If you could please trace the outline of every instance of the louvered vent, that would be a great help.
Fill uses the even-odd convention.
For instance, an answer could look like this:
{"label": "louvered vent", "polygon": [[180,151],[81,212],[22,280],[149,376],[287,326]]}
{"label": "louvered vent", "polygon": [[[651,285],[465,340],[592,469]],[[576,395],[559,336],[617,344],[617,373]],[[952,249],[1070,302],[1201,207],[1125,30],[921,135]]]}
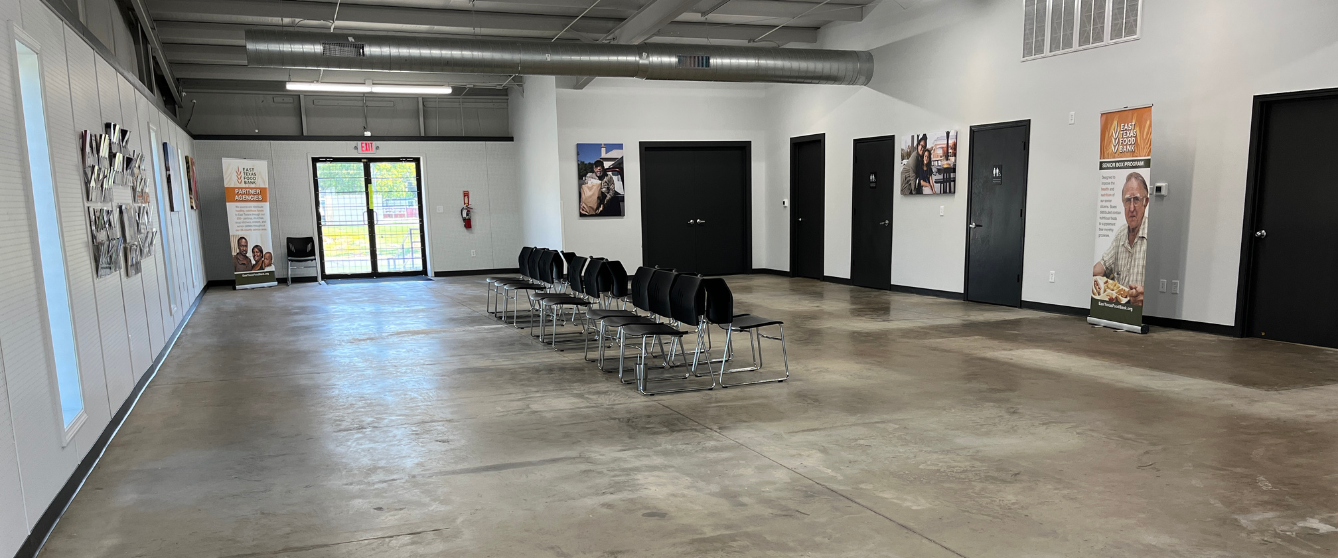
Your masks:
{"label": "louvered vent", "polygon": [[1141,0],[1023,0],[1023,59],[1030,59],[1136,39],[1139,37],[1141,9]]}
{"label": "louvered vent", "polygon": [[365,43],[340,42],[322,42],[322,55],[332,57],[343,57],[347,58],[360,57],[365,57]]}
{"label": "louvered vent", "polygon": [[703,69],[710,68],[710,56],[704,55],[677,55],[677,68],[699,68]]}

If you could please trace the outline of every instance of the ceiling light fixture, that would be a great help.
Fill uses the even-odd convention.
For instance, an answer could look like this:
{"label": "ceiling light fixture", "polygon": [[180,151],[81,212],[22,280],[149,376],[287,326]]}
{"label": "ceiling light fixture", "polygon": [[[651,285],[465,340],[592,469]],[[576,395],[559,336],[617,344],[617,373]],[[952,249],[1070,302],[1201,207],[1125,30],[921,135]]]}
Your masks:
{"label": "ceiling light fixture", "polygon": [[382,85],[329,83],[315,82],[286,82],[286,90],[293,91],[332,92],[345,93],[374,93],[397,94],[426,95],[446,95],[452,93],[452,88],[447,86]]}
{"label": "ceiling light fixture", "polygon": [[373,85],[370,92],[377,93],[412,94],[417,95],[443,95],[450,94],[453,89],[449,86],[418,86],[396,85]]}

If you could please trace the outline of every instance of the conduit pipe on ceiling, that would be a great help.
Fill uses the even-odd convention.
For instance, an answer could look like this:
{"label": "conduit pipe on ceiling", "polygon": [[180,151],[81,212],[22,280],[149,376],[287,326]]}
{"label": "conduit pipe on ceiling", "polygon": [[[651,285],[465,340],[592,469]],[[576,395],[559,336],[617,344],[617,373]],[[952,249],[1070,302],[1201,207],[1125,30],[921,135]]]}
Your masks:
{"label": "conduit pipe on ceiling", "polygon": [[623,45],[604,43],[580,43],[511,41],[369,34],[250,29],[245,32],[248,66],[267,67],[400,72],[465,73],[611,77],[632,77],[651,80],[794,83],[801,84],[868,85],[875,69],[871,52],[863,51],[672,44]]}

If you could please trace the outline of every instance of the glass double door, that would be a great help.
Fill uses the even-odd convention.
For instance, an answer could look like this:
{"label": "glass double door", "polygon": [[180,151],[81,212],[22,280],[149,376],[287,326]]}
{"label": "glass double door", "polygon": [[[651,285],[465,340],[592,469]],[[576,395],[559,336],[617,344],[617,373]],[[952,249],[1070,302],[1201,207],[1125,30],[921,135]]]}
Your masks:
{"label": "glass double door", "polygon": [[359,158],[315,158],[313,162],[317,198],[318,234],[322,249],[322,272],[329,277],[378,277],[426,274],[423,234],[420,167],[418,158],[367,159]]}

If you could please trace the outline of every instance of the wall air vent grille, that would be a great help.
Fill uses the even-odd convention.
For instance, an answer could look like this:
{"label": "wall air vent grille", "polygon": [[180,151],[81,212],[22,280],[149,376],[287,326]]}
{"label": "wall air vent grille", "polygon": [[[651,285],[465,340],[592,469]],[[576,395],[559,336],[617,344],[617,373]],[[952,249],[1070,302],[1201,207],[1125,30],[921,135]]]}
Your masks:
{"label": "wall air vent grille", "polygon": [[339,42],[322,42],[322,55],[332,57],[343,57],[347,58],[358,57],[365,57],[365,43]]}
{"label": "wall air vent grille", "polygon": [[1023,60],[1044,57],[1138,39],[1141,31],[1141,0],[1023,0]]}
{"label": "wall air vent grille", "polygon": [[707,55],[677,55],[677,68],[698,68],[705,69],[711,67],[710,61],[711,57]]}

